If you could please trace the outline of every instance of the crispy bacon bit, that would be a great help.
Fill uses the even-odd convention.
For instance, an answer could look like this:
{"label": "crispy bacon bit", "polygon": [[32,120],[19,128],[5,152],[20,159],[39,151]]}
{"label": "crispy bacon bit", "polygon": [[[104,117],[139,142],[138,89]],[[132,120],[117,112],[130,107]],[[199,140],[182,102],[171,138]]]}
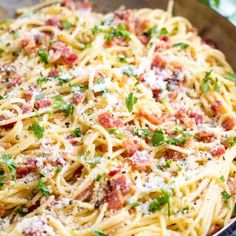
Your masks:
{"label": "crispy bacon bit", "polygon": [[25,54],[28,54],[26,55],[33,53],[36,49],[37,46],[34,38],[32,37],[27,37],[29,38],[25,38],[21,40],[21,46]]}
{"label": "crispy bacon bit", "polygon": [[122,175],[124,174],[117,176],[116,176],[112,179],[111,184],[112,189],[115,190],[113,189],[118,189],[120,190],[122,194],[126,194],[130,192],[131,191],[131,187],[130,183],[128,183],[126,175]]}
{"label": "crispy bacon bit", "polygon": [[22,110],[23,114],[28,113],[32,111],[32,107],[27,103],[23,105]]}
{"label": "crispy bacon bit", "polygon": [[23,78],[18,74],[14,74],[10,80],[7,84],[7,89],[9,89],[13,87],[19,86],[23,81]]}
{"label": "crispy bacon bit", "polygon": [[5,212],[5,207],[3,203],[0,203],[0,217],[3,217]]}
{"label": "crispy bacon bit", "polygon": [[53,69],[49,72],[48,77],[55,77],[59,76],[59,71],[55,69]]}
{"label": "crispy bacon bit", "polygon": [[190,113],[190,118],[193,118],[195,120],[195,124],[197,125],[202,124],[203,120],[203,116],[201,114],[195,113]]}
{"label": "crispy bacon bit", "polygon": [[146,171],[150,169],[151,167],[151,162],[150,155],[147,153],[138,151],[134,153],[134,154],[130,159],[132,167],[135,170],[142,171]]}
{"label": "crispy bacon bit", "polygon": [[202,142],[209,143],[215,140],[215,135],[211,133],[204,132],[200,132],[196,134],[196,139],[200,142]]}
{"label": "crispy bacon bit", "polygon": [[157,88],[152,90],[153,98],[157,100],[159,99],[160,93],[163,91],[161,89]]}
{"label": "crispy bacon bit", "polygon": [[162,119],[158,117],[156,116],[158,115],[153,114],[149,114],[145,112],[141,112],[140,115],[141,116],[145,118],[147,120],[154,125],[160,125],[162,123]]}
{"label": "crispy bacon bit", "polygon": [[107,174],[111,177],[112,177],[119,173],[120,173],[120,169],[118,168],[114,169],[113,169]]}
{"label": "crispy bacon bit", "polygon": [[81,104],[85,101],[86,95],[84,94],[75,94],[73,98],[73,103],[77,105],[80,104]]}
{"label": "crispy bacon bit", "polygon": [[236,179],[232,178],[229,178],[227,181],[227,183],[229,187],[230,191],[232,195],[236,195]]}
{"label": "crispy bacon bit", "polygon": [[74,52],[73,54],[69,48],[65,48],[62,53],[61,55],[61,59],[62,59],[64,63],[70,66],[74,65],[78,58],[78,57]]}
{"label": "crispy bacon bit", "polygon": [[51,18],[46,21],[46,25],[50,26],[54,26],[58,28],[62,27],[61,26],[61,24],[59,20],[55,18]]}
{"label": "crispy bacon bit", "polygon": [[33,172],[37,170],[37,166],[36,162],[32,159],[30,159],[30,161],[29,159],[25,165],[23,165],[17,166],[16,170],[16,174],[17,178],[22,178],[29,174],[29,173]]}
{"label": "crispy bacon bit", "polygon": [[26,101],[30,101],[33,95],[33,91],[31,90],[26,90],[28,91],[24,91],[22,97],[23,95],[23,97]]}
{"label": "crispy bacon bit", "polygon": [[90,201],[92,197],[92,185],[88,187],[79,194],[77,194],[79,195],[75,198],[82,201]]}
{"label": "crispy bacon bit", "polygon": [[153,59],[151,67],[152,69],[156,67],[156,68],[160,68],[164,69],[166,66],[166,62],[158,55],[156,55]]}
{"label": "crispy bacon bit", "polygon": [[108,112],[104,112],[106,113],[103,113],[98,116],[98,120],[99,124],[103,126],[104,128],[109,129],[113,128],[120,127],[123,125],[121,121],[119,120],[115,120],[115,119],[112,115],[112,114]]}
{"label": "crispy bacon bit", "polygon": [[50,100],[46,99],[41,99],[36,101],[35,100],[34,107],[34,108],[38,110],[52,105],[52,102]]}
{"label": "crispy bacon bit", "polygon": [[207,235],[208,236],[212,236],[220,230],[222,228],[218,225],[212,225]]}
{"label": "crispy bacon bit", "polygon": [[141,146],[137,143],[133,142],[135,141],[126,140],[128,141],[124,141],[123,144],[125,150],[126,150],[125,154],[129,156],[130,156],[134,155],[137,150],[141,149]]}
{"label": "crispy bacon bit", "polygon": [[134,15],[132,11],[133,10],[126,10],[122,11],[115,11],[114,16],[115,14],[115,18],[121,25],[121,23],[125,25],[126,27],[130,32],[134,32]]}
{"label": "crispy bacon bit", "polygon": [[211,106],[211,110],[212,110],[214,116],[219,116],[223,111],[223,106],[222,102],[218,100],[219,101],[217,101]]}
{"label": "crispy bacon bit", "polygon": [[216,148],[212,150],[211,149],[211,154],[213,157],[217,157],[223,155],[225,153],[225,149],[224,146],[221,146]]}
{"label": "crispy bacon bit", "polygon": [[184,154],[177,151],[176,151],[169,149],[170,150],[166,150],[165,153],[164,157],[167,159],[171,159],[175,161],[180,160],[184,158]]}
{"label": "crispy bacon bit", "polygon": [[78,1],[76,4],[76,9],[83,10],[91,11],[92,9],[92,3],[88,1]]}
{"label": "crispy bacon bit", "polygon": [[108,204],[108,208],[111,210],[118,210],[123,207],[124,203],[123,195],[122,194],[120,190],[118,189],[116,189],[108,193],[106,199]]}
{"label": "crispy bacon bit", "polygon": [[235,127],[236,123],[236,119],[233,117],[231,118],[230,118],[222,123],[223,128],[227,131],[231,130]]}
{"label": "crispy bacon bit", "polygon": [[76,138],[72,135],[67,135],[66,139],[68,139],[70,143],[70,144],[74,145],[78,144],[78,140],[76,140]]}

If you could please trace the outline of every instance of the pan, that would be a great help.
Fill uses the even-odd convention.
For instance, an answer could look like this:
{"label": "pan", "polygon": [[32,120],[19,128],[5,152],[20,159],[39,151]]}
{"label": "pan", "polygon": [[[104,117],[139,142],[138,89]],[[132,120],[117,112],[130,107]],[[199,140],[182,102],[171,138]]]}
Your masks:
{"label": "pan", "polygon": [[[193,25],[198,29],[200,35],[206,40],[212,40],[218,49],[222,51],[226,56],[227,60],[236,72],[236,59],[235,55],[236,49],[236,27],[224,18],[214,11],[202,4],[196,0],[175,0],[174,9],[174,15],[182,16],[190,20]],[[127,8],[133,9],[146,7],[147,8],[155,8],[166,9],[169,0],[114,0],[116,1],[109,0],[90,0],[93,4],[93,10],[99,12],[104,13],[116,10],[119,6],[123,5]],[[40,0],[0,0],[0,19],[14,17],[15,11],[17,8],[26,7],[36,3],[40,2]],[[236,221],[234,221],[216,234],[216,236],[236,236]]]}

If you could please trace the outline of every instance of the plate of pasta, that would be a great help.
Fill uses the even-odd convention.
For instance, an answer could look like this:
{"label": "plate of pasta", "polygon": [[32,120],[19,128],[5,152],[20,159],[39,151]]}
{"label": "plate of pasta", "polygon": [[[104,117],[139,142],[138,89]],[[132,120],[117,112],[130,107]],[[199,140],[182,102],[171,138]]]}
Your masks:
{"label": "plate of pasta", "polygon": [[234,221],[236,213],[236,113],[236,75],[222,52],[215,48],[213,43],[200,37],[197,30],[186,18],[172,15],[174,2],[170,0],[166,10],[145,8],[127,9],[122,6],[114,11],[104,14],[93,11],[91,2],[81,2],[48,0],[27,8],[19,8],[17,19],[0,21],[0,235],[47,236],[160,236],[196,236],[213,235]]}

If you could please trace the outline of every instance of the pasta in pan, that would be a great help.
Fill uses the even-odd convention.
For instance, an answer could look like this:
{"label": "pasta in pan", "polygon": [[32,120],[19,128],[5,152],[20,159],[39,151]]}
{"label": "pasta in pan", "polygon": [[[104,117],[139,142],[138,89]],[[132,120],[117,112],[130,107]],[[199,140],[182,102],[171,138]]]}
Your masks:
{"label": "pasta in pan", "polygon": [[26,9],[20,9],[18,19],[1,22],[0,30],[0,218],[1,235],[22,235],[26,236],[57,235],[93,235],[97,236],[166,235],[212,235],[231,222],[235,217],[236,171],[235,159],[236,143],[235,115],[236,103],[236,76],[222,53],[215,48],[213,43],[206,42],[199,37],[195,28],[185,18],[172,16],[173,1],[167,11],[155,9],[126,10],[122,8],[106,15],[91,12],[89,2],[75,3],[67,1],[48,1]]}

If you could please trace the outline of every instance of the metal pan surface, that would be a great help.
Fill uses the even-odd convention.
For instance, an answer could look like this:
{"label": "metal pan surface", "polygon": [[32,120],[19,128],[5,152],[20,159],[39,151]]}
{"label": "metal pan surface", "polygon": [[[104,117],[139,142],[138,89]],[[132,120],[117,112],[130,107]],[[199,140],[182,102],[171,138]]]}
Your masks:
{"label": "metal pan surface", "polygon": [[[174,15],[182,16],[188,19],[198,29],[200,34],[204,39],[208,39],[213,41],[216,45],[218,49],[222,51],[226,56],[227,60],[236,72],[236,59],[235,55],[236,49],[236,27],[221,16],[209,8],[195,0],[175,0],[174,11]],[[133,9],[146,7],[147,8],[156,8],[165,9],[167,8],[168,0],[91,0],[93,3],[93,10],[104,13],[116,10],[119,6],[123,5],[127,8]],[[14,17],[15,11],[18,8],[30,6],[43,0],[0,0],[0,19]],[[216,234],[218,236],[236,236],[236,220]]]}

